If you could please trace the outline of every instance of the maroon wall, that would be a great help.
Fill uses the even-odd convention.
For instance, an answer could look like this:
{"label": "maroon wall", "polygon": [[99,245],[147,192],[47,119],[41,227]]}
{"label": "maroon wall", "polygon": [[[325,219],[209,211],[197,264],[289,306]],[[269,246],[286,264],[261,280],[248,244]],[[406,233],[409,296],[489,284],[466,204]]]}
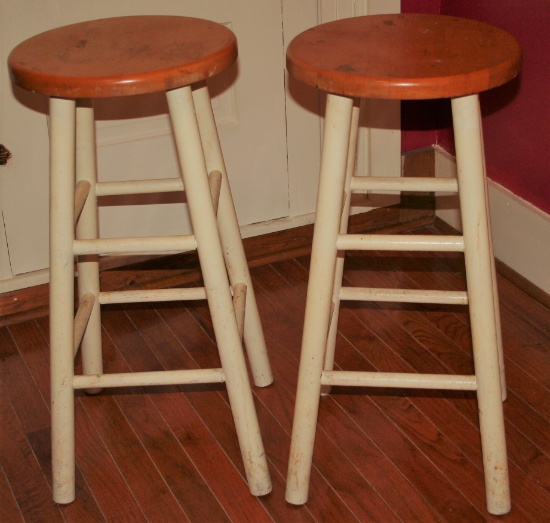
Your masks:
{"label": "maroon wall", "polygon": [[[524,53],[522,72],[519,78],[507,85],[482,94],[483,121],[488,175],[492,179],[545,212],[550,213],[550,94],[550,0],[402,0],[402,12],[438,12],[442,14],[476,19],[504,28],[518,38]],[[441,101],[416,103],[403,102],[403,120],[402,147],[404,151],[431,145],[435,143],[452,152],[453,148],[448,104]]]}
{"label": "maroon wall", "polygon": [[[444,102],[414,102],[402,101],[402,131],[401,135],[402,145],[402,151],[406,152],[440,143],[438,129],[445,129],[449,122],[449,113],[448,104]],[[420,13],[441,14],[441,0],[401,0],[401,13]]]}

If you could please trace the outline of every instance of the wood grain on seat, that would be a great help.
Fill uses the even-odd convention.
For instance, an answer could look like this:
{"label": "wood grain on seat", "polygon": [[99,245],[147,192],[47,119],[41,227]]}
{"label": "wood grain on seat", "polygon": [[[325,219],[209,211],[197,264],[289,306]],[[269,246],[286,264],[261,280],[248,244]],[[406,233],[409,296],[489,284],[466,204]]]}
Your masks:
{"label": "wood grain on seat", "polygon": [[162,91],[192,84],[217,74],[237,59],[237,44],[235,36],[230,30],[216,23],[200,19],[172,16],[132,16],[96,20],[75,24],[45,32],[27,40],[14,49],[8,59],[10,74],[13,82],[24,89],[52,96],[76,99],[131,95]]}
{"label": "wood grain on seat", "polygon": [[469,95],[496,87],[512,79],[519,73],[521,62],[521,49],[516,39],[505,31],[477,21],[447,16],[419,14],[391,14],[344,19],[320,25],[301,34],[292,41],[287,50],[287,67],[293,77],[305,83],[331,93],[364,98],[403,99],[422,99],[445,98]]}

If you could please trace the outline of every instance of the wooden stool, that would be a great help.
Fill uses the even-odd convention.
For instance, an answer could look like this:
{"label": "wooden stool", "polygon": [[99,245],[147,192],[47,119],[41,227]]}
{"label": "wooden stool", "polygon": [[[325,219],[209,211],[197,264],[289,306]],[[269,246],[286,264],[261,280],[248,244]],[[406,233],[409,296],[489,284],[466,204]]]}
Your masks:
{"label": "wooden stool", "polygon": [[[70,503],[75,497],[74,389],[87,389],[92,392],[104,387],[207,383],[226,383],[249,486],[253,495],[264,495],[272,489],[242,347],[242,329],[256,385],[265,386],[273,382],[264,339],[205,80],[228,67],[238,57],[235,34],[219,24],[199,19],[165,16],[135,16],[89,21],[49,31],[27,40],[14,49],[9,58],[10,75],[15,85],[50,97],[50,323],[53,495],[57,503]],[[222,368],[124,374],[103,374],[99,304],[206,299],[210,308]],[[95,98],[122,96],[166,91],[182,177],[157,180],[109,182],[96,182],[94,114],[91,101]],[[114,239],[98,239],[97,196],[178,191],[185,190],[194,235]],[[167,254],[197,249],[205,288],[100,293],[97,256],[119,254]],[[78,256],[79,308],[74,318],[74,257]],[[83,375],[74,375],[73,356],[82,345]]]}
{"label": "wooden stool", "polygon": [[[328,93],[318,198],[288,475],[286,500],[296,504],[306,503],[307,499],[321,387],[329,385],[477,390],[488,511],[495,514],[503,514],[511,510],[502,404],[504,385],[501,381],[502,353],[499,349],[500,326],[487,198],[482,135],[478,93],[503,84],[517,75],[520,69],[521,52],[516,40],[504,31],[479,22],[451,17],[426,15],[381,15],[347,19],[321,25],[298,35],[290,44],[287,53],[287,69],[297,79]],[[340,300],[386,301],[469,305],[473,343],[475,376],[459,376],[340,371],[333,371],[334,349]],[[451,98],[459,179],[355,177],[354,168],[360,98],[401,99]],[[366,235],[346,235],[351,194],[368,191],[408,191],[459,192],[464,236]],[[337,251],[361,250],[426,251],[464,251],[468,292],[355,288],[342,287],[343,258]]]}

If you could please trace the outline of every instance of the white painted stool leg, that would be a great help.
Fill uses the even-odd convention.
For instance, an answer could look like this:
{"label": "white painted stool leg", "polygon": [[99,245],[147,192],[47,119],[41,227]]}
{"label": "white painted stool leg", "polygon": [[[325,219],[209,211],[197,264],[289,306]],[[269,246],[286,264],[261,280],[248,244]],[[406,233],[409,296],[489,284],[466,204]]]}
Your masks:
{"label": "white painted stool leg", "polygon": [[220,142],[209,96],[208,89],[204,83],[197,88],[193,90],[193,95],[208,172],[219,171],[222,175],[222,183],[217,218],[220,237],[229,277],[233,288],[239,283],[245,283],[247,290],[244,329],[244,338],[255,384],[259,386],[267,386],[273,382],[273,376],[268,357],[263,331],[250,275],[241,237]]}
{"label": "white painted stool leg", "polygon": [[330,312],[336,262],[336,243],[339,230],[342,207],[342,199],[334,196],[339,194],[343,195],[353,103],[352,99],[329,94],[327,98],[316,220],[314,230],[302,345],[298,381],[286,490],[286,501],[295,504],[304,504],[307,500],[320,397],[321,381],[330,317]]}
{"label": "white painted stool leg", "polygon": [[50,102],[50,365],[51,387],[53,499],[58,503],[69,503],[75,499],[75,458],[73,377],[74,373],[73,348],[74,314],[74,267],[73,244],[74,235],[75,127],[75,101],[51,97]]}
{"label": "white painted stool leg", "polygon": [[465,256],[474,358],[477,383],[477,393],[488,512],[495,514],[504,514],[510,510],[510,497],[503,411],[501,396],[501,387],[493,287],[494,274],[492,266],[489,227],[487,216],[486,180],[484,168],[482,134],[478,95],[452,99],[453,120],[457,158],[458,180],[465,247]]}
{"label": "white painted stool leg", "polygon": [[192,95],[190,86],[166,92],[167,96],[184,185],[186,191],[190,216],[197,244],[199,258],[208,302],[234,420],[250,490],[253,495],[264,495],[271,491],[271,483],[244,356],[231,296],[229,282],[224,261],[217,223],[209,188],[207,173]]}
{"label": "white painted stool leg", "polygon": [[[358,134],[359,119],[360,107],[358,99],[354,104],[351,121],[349,136],[349,143],[343,201],[343,205],[339,233],[344,235],[347,231],[351,202],[351,180],[355,170],[355,164]],[[332,370],[334,366],[335,350],[340,302],[340,291],[342,284],[345,256],[345,252],[342,251],[338,256],[336,263],[334,283],[332,299],[332,308],[325,357],[324,370]],[[323,386],[322,390],[325,394],[329,392],[330,386]]]}
{"label": "white painted stool leg", "polygon": [[[97,200],[95,190],[97,179],[94,112],[91,101],[79,101],[76,110],[76,183],[83,181],[90,183],[90,190],[76,227],[76,238],[81,239],[94,239],[99,238]],[[79,297],[82,301],[84,294],[91,294],[96,298],[81,345],[83,369],[83,374],[103,374],[101,331],[101,319],[99,301],[100,284],[99,279],[99,264],[97,255],[79,256],[77,261]],[[89,389],[87,393],[97,393],[102,389]]]}

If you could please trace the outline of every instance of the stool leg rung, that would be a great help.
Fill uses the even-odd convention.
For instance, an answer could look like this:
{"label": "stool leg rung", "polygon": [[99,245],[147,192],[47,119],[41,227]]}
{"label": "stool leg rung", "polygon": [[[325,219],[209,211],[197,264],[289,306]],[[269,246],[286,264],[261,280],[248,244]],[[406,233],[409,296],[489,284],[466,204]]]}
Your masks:
{"label": "stool leg rung", "polygon": [[95,296],[89,292],[83,295],[80,301],[79,307],[76,314],[74,324],[74,345],[73,354],[75,357],[87,327],[95,302]]}
{"label": "stool leg rung", "polygon": [[217,171],[213,171],[208,174],[209,183],[214,209],[215,214],[217,215],[218,210],[221,187],[222,181],[222,176],[221,172]]}
{"label": "stool leg rung", "polygon": [[179,178],[166,178],[162,179],[136,180],[100,182],[96,183],[96,192],[97,196],[110,196],[119,195],[142,194],[158,193],[165,192],[178,192],[184,190],[183,181]]}
{"label": "stool leg rung", "polygon": [[405,373],[375,372],[347,371],[324,371],[321,375],[321,382],[323,385],[340,386],[349,386],[403,388],[447,390],[469,390],[473,391],[477,390],[476,376]]}
{"label": "stool leg rung", "polygon": [[404,191],[411,192],[437,192],[456,193],[458,190],[458,184],[455,178],[412,177],[410,178],[398,177],[394,178],[384,177],[354,176],[351,181],[351,190],[355,193],[367,193],[373,191],[391,191],[400,192]]}
{"label": "stool leg rung", "polygon": [[97,387],[104,388],[125,387],[146,386],[169,385],[181,385],[215,383],[221,383],[225,381],[225,377],[222,369],[186,369],[182,370],[140,372],[126,373],[119,373],[96,375],[75,375],[73,378],[73,389],[84,389]]}
{"label": "stool leg rung", "polygon": [[394,235],[372,234],[343,234],[338,236],[337,243],[338,250],[378,250],[411,251],[458,252],[463,252],[464,248],[464,242],[462,236],[447,236],[441,235],[437,236],[425,235]]}
{"label": "stool leg rung", "polygon": [[196,243],[195,236],[191,235],[176,235],[174,236],[130,238],[111,238],[80,240],[74,240],[73,247],[75,255],[82,255],[97,254],[107,256],[117,254],[175,254],[188,251],[196,250]]}
{"label": "stool leg rung", "polygon": [[76,184],[75,191],[75,208],[74,212],[75,220],[75,224],[79,218],[88,197],[90,190],[91,186],[89,182],[85,180],[81,180]]}
{"label": "stool leg rung", "polygon": [[406,289],[365,288],[360,287],[342,287],[340,291],[340,299],[352,301],[374,301],[385,302],[408,303],[443,304],[464,305],[468,304],[468,299],[467,292],[461,291],[428,290]]}
{"label": "stool leg rung", "polygon": [[204,287],[193,287],[191,288],[159,289],[124,291],[101,292],[99,296],[99,304],[129,303],[161,302],[178,301],[187,301],[202,300],[206,299],[206,293]]}

